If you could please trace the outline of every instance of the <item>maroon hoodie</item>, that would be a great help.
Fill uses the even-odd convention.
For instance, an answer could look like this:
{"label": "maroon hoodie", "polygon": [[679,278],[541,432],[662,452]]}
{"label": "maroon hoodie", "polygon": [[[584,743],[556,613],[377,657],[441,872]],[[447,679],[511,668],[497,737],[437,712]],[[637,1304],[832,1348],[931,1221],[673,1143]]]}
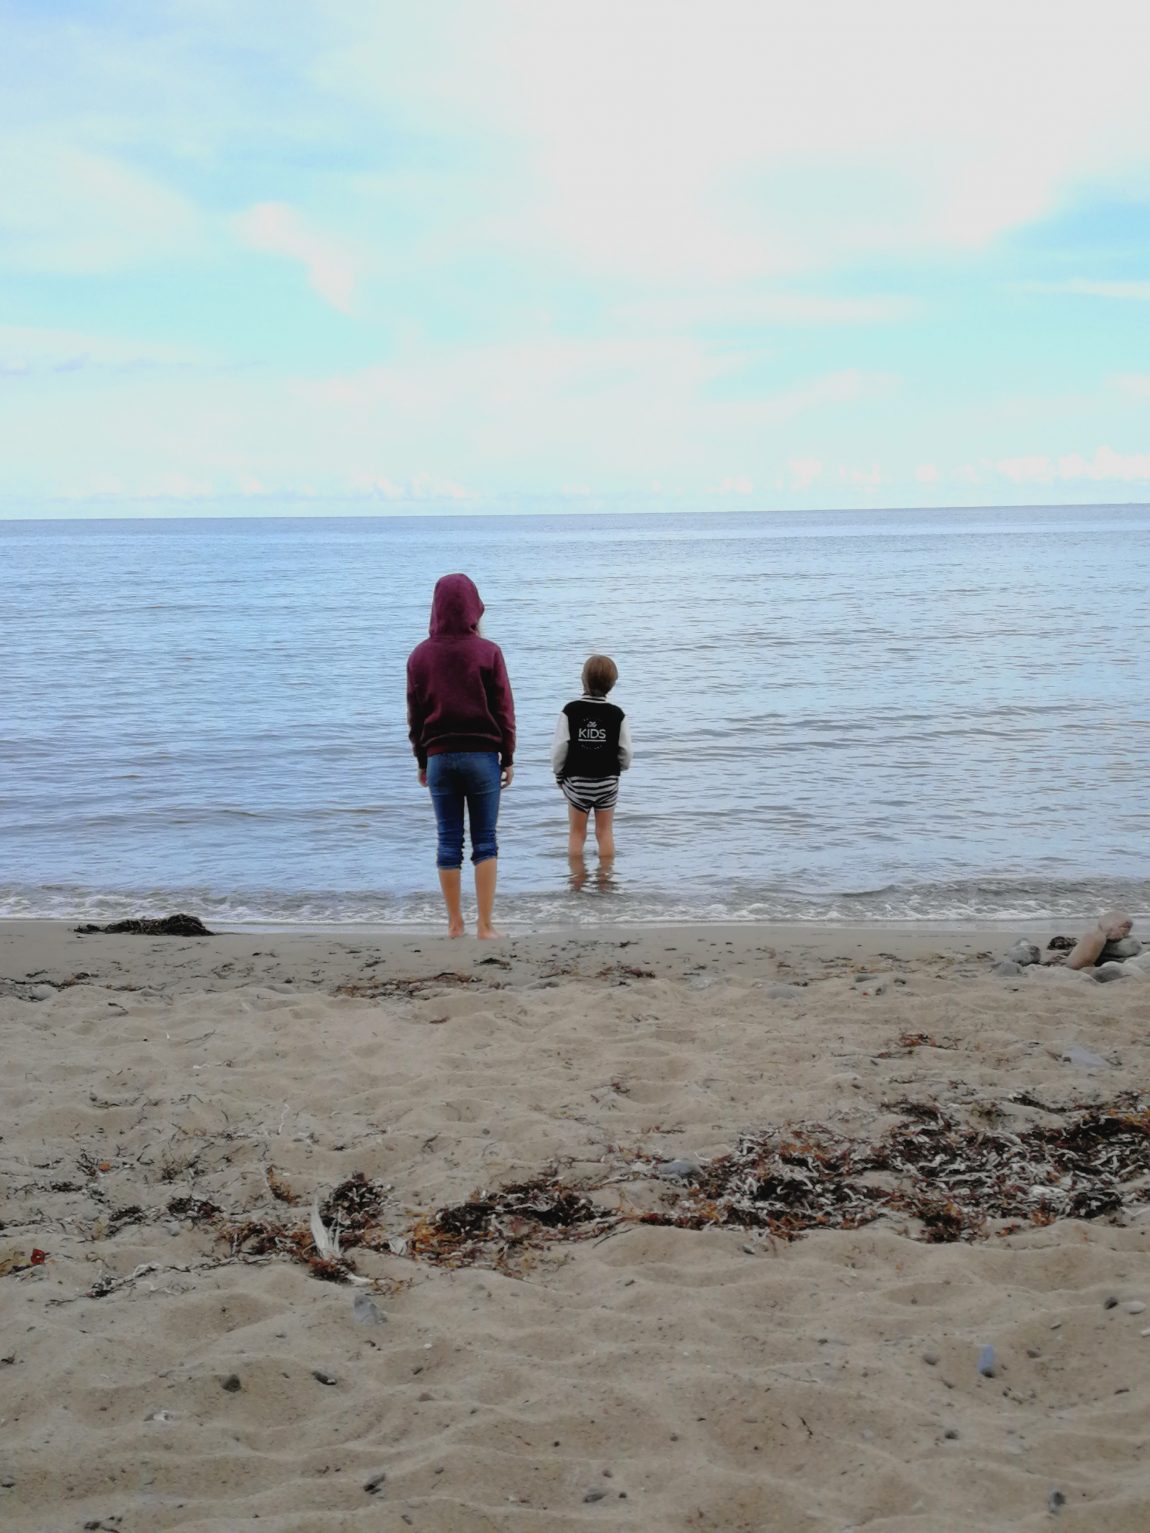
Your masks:
{"label": "maroon hoodie", "polygon": [[512,766],[515,744],[514,704],[503,656],[498,646],[475,631],[484,609],[475,584],[464,574],[442,576],[435,586],[428,639],[415,647],[407,662],[407,701],[410,739],[420,767],[426,767],[428,756],[450,752],[499,751],[501,766]]}

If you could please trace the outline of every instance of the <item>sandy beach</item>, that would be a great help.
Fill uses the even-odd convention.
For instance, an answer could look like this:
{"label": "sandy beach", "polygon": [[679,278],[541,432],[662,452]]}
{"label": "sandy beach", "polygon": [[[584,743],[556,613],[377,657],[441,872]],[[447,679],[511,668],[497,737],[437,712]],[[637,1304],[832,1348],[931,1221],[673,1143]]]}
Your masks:
{"label": "sandy beach", "polygon": [[[955,1135],[1059,1133],[1098,1106],[1135,1121],[1150,1081],[1150,977],[1105,984],[1054,968],[992,975],[1015,929],[691,927],[516,935],[500,945],[405,934],[237,932],[204,938],[78,935],[62,923],[10,922],[0,928],[0,1005],[5,1033],[0,1250],[0,1514],[11,1533],[239,1529],[553,1533],[573,1529],[944,1533],[1052,1527],[1142,1533],[1149,1526],[1150,1166],[1128,1168],[1120,1202],[1092,1217],[997,1215],[944,1240],[898,1195],[855,1227],[784,1231],[731,1222],[710,1178],[748,1134],[800,1146],[797,1176],[823,1175],[813,1146],[869,1145],[946,1120]],[[341,1233],[341,1255],[325,1280],[310,1225],[313,1203]],[[474,1194],[519,1186],[521,1212],[475,1203]],[[905,1175],[856,1177],[866,1196],[898,1193]]]}

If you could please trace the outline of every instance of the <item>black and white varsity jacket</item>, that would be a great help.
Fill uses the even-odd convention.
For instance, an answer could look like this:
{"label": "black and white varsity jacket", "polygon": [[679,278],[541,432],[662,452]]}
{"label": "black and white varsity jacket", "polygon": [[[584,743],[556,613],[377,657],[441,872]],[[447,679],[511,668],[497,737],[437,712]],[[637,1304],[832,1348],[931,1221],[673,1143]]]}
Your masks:
{"label": "black and white varsity jacket", "polygon": [[633,754],[629,727],[624,710],[604,698],[586,694],[580,698],[567,704],[559,716],[552,742],[551,763],[557,779],[562,781],[568,778],[599,779],[616,776],[631,765]]}

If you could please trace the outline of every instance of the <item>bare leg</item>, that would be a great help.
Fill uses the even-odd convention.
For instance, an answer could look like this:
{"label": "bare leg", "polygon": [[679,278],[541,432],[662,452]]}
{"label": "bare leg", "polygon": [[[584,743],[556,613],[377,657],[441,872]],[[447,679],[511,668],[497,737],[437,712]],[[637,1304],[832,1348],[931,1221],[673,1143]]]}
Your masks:
{"label": "bare leg", "polygon": [[461,907],[461,870],[457,868],[440,868],[438,871],[441,888],[449,920],[449,937],[461,937],[465,930]]}
{"label": "bare leg", "polygon": [[614,810],[597,810],[595,812],[595,831],[601,865],[611,863],[615,855],[615,845],[613,831]]}
{"label": "bare leg", "polygon": [[571,888],[577,892],[583,888],[588,878],[588,870],[586,860],[582,852],[575,855],[569,855],[570,883]]}
{"label": "bare leg", "polygon": [[588,825],[588,814],[577,809],[569,803],[568,807],[569,823],[568,855],[572,862],[583,857]]}
{"label": "bare leg", "polygon": [[497,879],[497,857],[490,857],[474,865],[474,874],[478,909],[477,928],[477,937],[484,940],[492,940],[500,938],[502,934],[493,927],[492,918]]}

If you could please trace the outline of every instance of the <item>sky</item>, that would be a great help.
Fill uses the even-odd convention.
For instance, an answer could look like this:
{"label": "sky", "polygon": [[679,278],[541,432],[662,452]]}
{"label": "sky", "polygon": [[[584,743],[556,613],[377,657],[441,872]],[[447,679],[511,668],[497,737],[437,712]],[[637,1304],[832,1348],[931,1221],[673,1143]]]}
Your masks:
{"label": "sky", "polygon": [[1150,10],[1143,0],[705,0],[0,0],[0,516],[713,509],[1150,502]]}

